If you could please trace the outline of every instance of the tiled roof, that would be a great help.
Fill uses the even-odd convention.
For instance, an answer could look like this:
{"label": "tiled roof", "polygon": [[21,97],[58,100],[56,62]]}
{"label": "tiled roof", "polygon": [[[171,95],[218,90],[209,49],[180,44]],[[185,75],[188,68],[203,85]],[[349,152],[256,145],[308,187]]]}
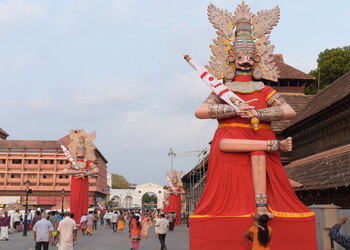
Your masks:
{"label": "tiled roof", "polygon": [[8,133],[1,128],[0,129],[0,134],[5,135],[3,136],[7,137],[10,135]]}
{"label": "tiled roof", "polygon": [[350,72],[348,72],[321,91],[315,95],[313,97],[305,108],[303,112],[299,113],[293,121],[291,125],[299,122],[325,109],[340,100],[344,98],[350,94]]}
{"label": "tiled roof", "polygon": [[313,155],[293,162],[289,164],[285,167],[288,177],[289,178],[297,181],[303,184],[304,186],[296,190],[313,190],[326,189],[350,185],[350,144],[344,146]]}
{"label": "tiled roof", "polygon": [[274,60],[279,71],[280,71],[279,78],[280,79],[300,79],[311,80],[315,80],[315,78],[310,75],[303,72],[285,63],[282,54],[273,54]]}
{"label": "tiled roof", "polygon": [[[309,95],[297,94],[299,95],[293,94],[287,94],[286,93],[282,94],[283,97],[290,106],[294,109],[297,114],[301,113],[302,111],[310,101],[311,100],[313,96]],[[273,129],[276,133],[280,132],[287,127],[288,127],[289,124],[293,122],[293,120],[283,120],[279,121],[273,121],[272,124]]]}
{"label": "tiled roof", "polygon": [[0,140],[0,148],[51,148],[49,149],[55,148],[59,149],[60,147],[60,145],[58,141],[48,141],[30,140]]}

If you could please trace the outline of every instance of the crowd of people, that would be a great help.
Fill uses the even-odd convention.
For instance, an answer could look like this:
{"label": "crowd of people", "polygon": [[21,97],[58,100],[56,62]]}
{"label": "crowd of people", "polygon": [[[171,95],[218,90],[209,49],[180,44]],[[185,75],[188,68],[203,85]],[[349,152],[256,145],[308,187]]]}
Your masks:
{"label": "crowd of people", "polygon": [[[168,230],[173,231],[175,226],[175,221],[176,215],[172,212],[165,215],[163,211],[156,209],[147,210],[139,209],[116,209],[112,210],[96,209],[91,210],[80,218],[74,218],[74,214],[68,212],[60,213],[57,211],[49,211],[39,210],[29,212],[27,218],[27,229],[33,231],[35,246],[36,250],[49,249],[49,245],[58,246],[58,250],[69,250],[73,249],[74,243],[77,239],[79,233],[82,236],[92,236],[95,230],[103,228],[117,234],[127,234],[130,240],[132,250],[137,250],[142,239],[149,237],[149,232],[150,228],[154,227],[155,233],[159,240],[161,246],[161,250],[167,250],[165,240]],[[24,223],[24,214],[17,210],[10,215],[5,211],[0,217],[1,232],[0,237],[1,241],[5,240],[9,241],[9,228],[13,228],[13,232],[22,232]]]}

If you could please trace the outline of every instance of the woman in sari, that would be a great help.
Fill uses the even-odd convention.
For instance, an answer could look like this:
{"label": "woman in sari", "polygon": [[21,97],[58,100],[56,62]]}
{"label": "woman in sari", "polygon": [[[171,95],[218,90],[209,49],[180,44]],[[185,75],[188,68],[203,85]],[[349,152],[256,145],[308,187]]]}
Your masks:
{"label": "woman in sari", "polygon": [[142,238],[147,238],[148,236],[148,232],[150,221],[149,215],[148,214],[144,214],[146,215],[142,218],[141,226],[142,224],[142,228],[141,233]]}
{"label": "woman in sari", "polygon": [[129,227],[130,233],[130,238],[132,246],[131,250],[137,250],[139,246],[141,238],[141,224],[139,221],[139,217],[134,215],[131,220],[130,229]]}
{"label": "woman in sari", "polygon": [[123,230],[125,226],[125,222],[124,215],[121,215],[118,217],[117,226],[118,224],[117,233],[123,233]]}

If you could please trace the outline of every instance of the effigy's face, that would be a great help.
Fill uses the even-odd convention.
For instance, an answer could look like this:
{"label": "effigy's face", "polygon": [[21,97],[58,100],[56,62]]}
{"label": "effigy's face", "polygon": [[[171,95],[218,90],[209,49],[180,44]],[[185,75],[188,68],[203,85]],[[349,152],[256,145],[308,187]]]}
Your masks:
{"label": "effigy's face", "polygon": [[256,51],[254,42],[249,42],[251,41],[246,42],[242,41],[242,42],[237,41],[233,46],[234,63],[236,70],[247,72],[251,71],[252,70],[255,63],[255,57],[256,57],[255,53]]}
{"label": "effigy's face", "polygon": [[84,159],[85,153],[86,152],[82,151],[78,150],[76,153],[76,156],[78,160],[80,160]]}

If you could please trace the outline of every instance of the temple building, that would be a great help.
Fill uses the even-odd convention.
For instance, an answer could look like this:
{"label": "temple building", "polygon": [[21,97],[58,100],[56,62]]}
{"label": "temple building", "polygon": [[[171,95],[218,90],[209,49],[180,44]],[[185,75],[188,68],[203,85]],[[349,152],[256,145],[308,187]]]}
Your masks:
{"label": "temple building", "polygon": [[[67,163],[67,159],[60,146],[62,144],[67,147],[69,143],[68,135],[58,140],[50,141],[28,140],[6,140],[8,134],[0,128],[0,138],[4,138],[0,142],[0,203],[9,203],[18,201],[23,203],[25,198],[25,181],[30,180],[30,188],[34,192],[30,194],[29,201],[30,205],[43,208],[50,208],[55,205],[62,204],[62,192],[64,189],[64,201],[65,207],[69,206],[70,192],[70,176],[62,173]],[[94,205],[98,200],[106,198],[107,182],[107,161],[98,149],[95,147],[96,160],[96,164],[100,171],[97,175],[89,178],[89,205]]]}
{"label": "temple building", "polygon": [[[315,78],[285,63],[282,54],[274,54],[274,61],[278,67],[280,74],[277,82],[263,80],[264,84],[270,86],[280,93],[290,106],[298,113],[302,113],[306,106],[313,99],[313,95],[304,95],[305,87],[314,82]],[[202,158],[198,164],[182,178],[183,183],[186,183],[187,209],[189,212],[193,212],[204,190],[207,170],[208,164],[209,152],[202,152]],[[289,125],[292,121],[288,120],[289,121],[276,121],[272,122],[273,129],[278,139],[282,139],[286,136],[283,132]],[[292,153],[281,153],[281,160],[284,165],[293,161]],[[300,186],[300,183],[291,181],[294,187]]]}
{"label": "temple building", "polygon": [[295,189],[299,199],[307,205],[318,204],[333,204],[343,208],[350,208],[350,130],[350,72],[349,72],[315,95],[305,108],[283,132],[283,136],[293,136],[293,141],[292,162],[286,166],[287,175],[292,179],[300,182],[303,186]]}

